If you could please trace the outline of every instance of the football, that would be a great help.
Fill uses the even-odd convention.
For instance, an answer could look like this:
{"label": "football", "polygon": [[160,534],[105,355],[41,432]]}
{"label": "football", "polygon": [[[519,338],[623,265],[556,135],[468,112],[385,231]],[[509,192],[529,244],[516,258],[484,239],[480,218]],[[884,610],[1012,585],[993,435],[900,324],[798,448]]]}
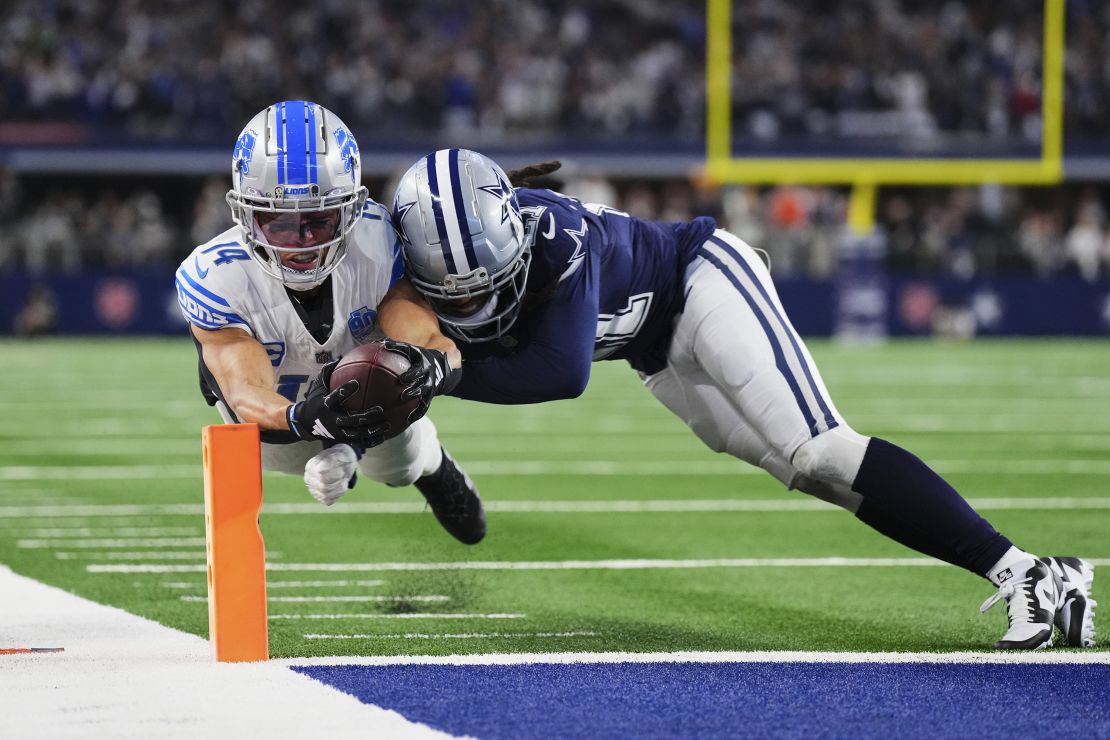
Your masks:
{"label": "football", "polygon": [[409,416],[420,404],[419,398],[407,399],[402,397],[403,387],[398,377],[410,368],[410,362],[404,355],[388,349],[380,342],[372,342],[355,348],[343,356],[331,375],[328,389],[333,390],[351,380],[358,380],[359,390],[343,401],[343,407],[350,411],[361,411],[374,406],[381,406],[391,429],[385,435],[386,440],[407,429]]}

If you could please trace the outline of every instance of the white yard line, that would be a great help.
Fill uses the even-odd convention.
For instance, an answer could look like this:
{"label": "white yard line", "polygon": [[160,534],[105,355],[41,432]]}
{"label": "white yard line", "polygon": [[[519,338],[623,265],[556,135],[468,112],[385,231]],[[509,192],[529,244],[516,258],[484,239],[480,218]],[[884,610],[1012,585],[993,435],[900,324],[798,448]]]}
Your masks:
{"label": "white yard line", "polygon": [[344,640],[419,639],[423,640],[456,639],[465,640],[469,639],[510,638],[563,638],[586,637],[600,637],[604,633],[589,631],[570,631],[566,632],[503,632],[442,634],[434,633],[357,634],[303,634],[303,638],[311,640]]}
{"label": "white yard line", "polygon": [[23,740],[87,740],[91,737],[178,740],[201,738],[314,737],[446,738],[450,736],[404,719],[399,714],[370,705],[288,669],[286,662],[219,664],[212,662],[208,643],[201,638],[172,629],[112,607],[100,605],[0,568],[0,601],[3,605],[3,647],[65,647],[64,653],[1,656],[0,691],[4,706],[2,735]]}
{"label": "white yard line", "polygon": [[114,548],[135,547],[205,547],[206,541],[203,537],[157,537],[72,539],[64,538],[22,539],[17,541],[17,547],[24,549],[53,549],[59,547],[78,549]]}
{"label": "white yard line", "polygon": [[380,619],[485,619],[492,620],[515,619],[523,619],[527,615],[520,613],[409,613],[385,614],[367,614],[363,613],[351,614],[320,614],[269,614],[269,620],[317,620]]}
{"label": "white yard line", "polygon": [[538,664],[693,663],[870,663],[903,664],[923,663],[938,664],[1110,664],[1110,652],[1100,651],[1064,652],[1046,651],[951,652],[947,653],[883,653],[772,651],[729,652],[680,651],[665,653],[598,652],[594,653],[531,653],[431,656],[308,657],[276,661],[293,666],[308,665],[513,665]]}
{"label": "white yard line", "polygon": [[[361,580],[322,580],[316,581],[288,580],[284,581],[267,579],[267,589],[282,588],[314,588],[333,587],[337,588],[356,587],[375,587],[384,585],[386,581],[381,579]],[[191,582],[176,581],[160,582],[160,586],[173,589],[196,589],[206,587],[206,583],[203,579]]]}
{"label": "white yard line", "polygon": [[[648,559],[569,561],[486,561],[383,563],[267,563],[267,572],[343,572],[488,570],[613,570],[802,567],[946,567],[947,563],[926,557],[882,558],[821,557],[817,558],[735,558],[713,559]],[[206,572],[206,565],[116,564],[93,563],[86,565],[86,573],[165,573]],[[1110,559],[1084,558],[1095,566],[1110,566]]]}
{"label": "white yard line", "polygon": [[[450,596],[442,595],[338,595],[334,596],[270,596],[267,600],[272,603],[333,603],[348,602],[352,603],[389,602],[445,602],[450,600]],[[208,602],[207,596],[183,595],[178,598],[184,602]]]}
{"label": "white yard line", "polygon": [[[797,494],[797,498],[771,499],[587,500],[490,501],[485,504],[487,511],[498,513],[641,513],[664,512],[790,512],[797,511],[830,512],[842,510],[823,501]],[[77,518],[111,516],[138,517],[165,516],[203,516],[203,506],[198,504],[112,504],[90,505],[83,504],[67,506],[0,506],[0,518]],[[274,515],[401,514],[427,514],[424,503],[418,502],[368,502],[342,501],[333,507],[324,507],[315,503],[264,503],[262,513],[263,517]],[[994,498],[969,498],[968,502],[977,510],[1090,510],[1110,508],[1110,497],[998,497]]]}
{"label": "white yard line", "polygon": [[203,536],[203,529],[197,526],[163,527],[95,527],[80,526],[76,527],[30,528],[17,530],[20,535],[33,538],[64,539],[104,536],[112,536],[118,539],[126,539],[148,537],[179,536],[191,535],[196,536]]}

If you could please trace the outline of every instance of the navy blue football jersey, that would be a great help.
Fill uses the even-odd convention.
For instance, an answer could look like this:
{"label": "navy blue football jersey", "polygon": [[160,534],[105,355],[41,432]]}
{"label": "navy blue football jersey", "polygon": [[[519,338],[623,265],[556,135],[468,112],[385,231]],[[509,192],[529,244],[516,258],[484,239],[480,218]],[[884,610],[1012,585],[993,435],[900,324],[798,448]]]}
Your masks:
{"label": "navy blue football jersey", "polygon": [[701,217],[689,222],[666,223],[641,220],[606,206],[585,203],[549,190],[518,188],[517,193],[528,239],[532,245],[532,258],[521,316],[506,335],[489,343],[459,344],[464,357],[464,373],[452,395],[493,403],[531,403],[577,396],[584,390],[593,360],[627,360],[633,368],[650,374],[663,368],[676,314],[682,310],[684,272],[697,249],[716,229],[714,219]]}

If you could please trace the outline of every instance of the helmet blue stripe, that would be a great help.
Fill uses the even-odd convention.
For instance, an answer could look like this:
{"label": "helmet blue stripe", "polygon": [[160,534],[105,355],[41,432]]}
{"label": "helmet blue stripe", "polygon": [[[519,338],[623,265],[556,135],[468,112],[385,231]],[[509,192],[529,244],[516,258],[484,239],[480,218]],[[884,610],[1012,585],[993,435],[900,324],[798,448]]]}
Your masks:
{"label": "helmet blue stripe", "polygon": [[445,261],[448,272],[452,274],[458,274],[448,237],[442,208],[435,163],[436,154],[434,152],[426,157],[429,186],[432,198],[432,206],[440,241],[440,245]]}
{"label": "helmet blue stripe", "polygon": [[459,171],[459,149],[451,149],[449,153],[449,166],[451,185],[456,217],[462,238],[464,251],[467,262],[467,272],[476,269],[480,265],[474,249],[464,203]]}
{"label": "helmet blue stripe", "polygon": [[307,134],[309,147],[307,163],[310,183],[318,184],[317,157],[317,141],[316,137],[318,129],[316,115],[316,110],[317,106],[310,102],[307,106]]}
{"label": "helmet blue stripe", "polygon": [[285,110],[286,108],[285,103],[280,103],[276,112],[275,128],[277,139],[277,154],[278,184],[286,184],[286,158],[285,133],[286,119]]}
{"label": "helmet blue stripe", "polygon": [[308,146],[306,138],[306,105],[304,101],[287,101],[286,128],[287,142],[287,169],[286,176],[288,184],[304,184],[308,182]]}

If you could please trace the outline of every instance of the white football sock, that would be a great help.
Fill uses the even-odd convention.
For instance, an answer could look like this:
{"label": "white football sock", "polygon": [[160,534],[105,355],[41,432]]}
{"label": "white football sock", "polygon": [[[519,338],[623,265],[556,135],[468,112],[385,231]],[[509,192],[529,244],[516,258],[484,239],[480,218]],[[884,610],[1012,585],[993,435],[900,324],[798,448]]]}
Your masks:
{"label": "white football sock", "polygon": [[1003,580],[1007,580],[1012,576],[1011,569],[1016,565],[1020,564],[1026,560],[1033,559],[1037,557],[1014,546],[1011,546],[1007,551],[989,570],[987,576],[989,580],[997,586],[999,586]]}

